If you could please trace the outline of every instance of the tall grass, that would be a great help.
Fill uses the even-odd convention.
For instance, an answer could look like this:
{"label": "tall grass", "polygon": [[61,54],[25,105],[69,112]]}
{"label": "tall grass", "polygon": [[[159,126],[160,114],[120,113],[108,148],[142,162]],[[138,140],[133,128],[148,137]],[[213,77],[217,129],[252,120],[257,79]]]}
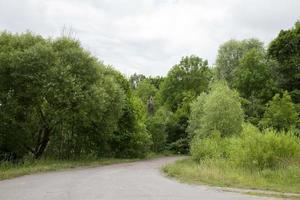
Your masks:
{"label": "tall grass", "polygon": [[200,184],[204,184],[225,187],[231,187],[255,189],[261,189],[282,192],[289,192],[300,193],[300,166],[295,164],[284,168],[275,169],[253,170],[232,166],[232,164],[226,160],[222,159],[208,159],[200,163],[190,159],[186,159],[175,162],[177,163],[166,165],[163,170],[168,176],[174,177],[184,182]]}
{"label": "tall grass", "polygon": [[176,177],[184,181],[209,184],[213,185],[274,190],[284,192],[293,192],[300,193],[300,138],[296,137],[292,132],[278,132],[269,129],[261,131],[251,125],[245,124],[241,134],[230,137],[222,137],[216,132],[209,137],[203,138],[199,137],[195,137],[191,144],[191,158],[187,160],[179,161],[177,163],[166,166],[164,170],[168,175]]}

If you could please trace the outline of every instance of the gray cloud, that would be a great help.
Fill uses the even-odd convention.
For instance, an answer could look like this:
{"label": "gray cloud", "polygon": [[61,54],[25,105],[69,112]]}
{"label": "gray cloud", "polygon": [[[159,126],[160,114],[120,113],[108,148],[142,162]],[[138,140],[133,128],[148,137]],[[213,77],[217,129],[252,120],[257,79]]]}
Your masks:
{"label": "gray cloud", "polygon": [[53,0],[49,1],[39,0],[0,0],[0,30],[7,30],[13,32],[22,32],[29,30],[41,35],[55,37],[61,34],[63,27],[71,28],[74,36],[82,42],[83,46],[104,62],[112,65],[126,74],[131,74],[135,72],[150,75],[165,75],[171,66],[179,62],[180,58],[185,55],[194,54],[209,60],[213,64],[220,44],[232,38],[242,39],[251,37],[255,37],[267,43],[278,34],[279,30],[291,27],[299,17],[300,1],[296,0],[179,0],[83,0]]}

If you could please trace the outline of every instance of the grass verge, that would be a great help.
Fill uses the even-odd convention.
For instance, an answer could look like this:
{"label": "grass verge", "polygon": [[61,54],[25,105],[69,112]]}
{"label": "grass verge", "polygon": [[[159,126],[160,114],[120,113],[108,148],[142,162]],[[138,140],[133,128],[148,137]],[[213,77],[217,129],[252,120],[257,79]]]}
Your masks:
{"label": "grass verge", "polygon": [[143,159],[120,159],[114,158],[92,159],[68,160],[60,160],[46,159],[26,161],[23,163],[18,164],[14,164],[10,162],[6,162],[0,163],[0,180],[8,179],[25,175],[43,172],[51,171],[55,171],[65,169],[77,168],[82,167],[93,167],[106,165],[120,163],[135,162],[133,161],[152,159],[174,155],[170,152],[164,152],[159,154],[155,153],[150,153]]}
{"label": "grass verge", "polygon": [[271,170],[253,171],[246,170],[233,167],[227,162],[223,160],[207,160],[201,163],[197,163],[189,158],[188,159],[180,160],[172,164],[167,165],[162,169],[168,176],[173,177],[183,182],[198,184],[215,185],[213,186],[243,188],[268,190],[280,192],[300,193],[300,166],[290,166],[284,169]]}
{"label": "grass verge", "polygon": [[0,164],[0,180],[2,180],[16,177],[30,174],[42,172],[53,171],[64,169],[76,168],[81,167],[91,167],[120,163],[130,162],[137,161],[137,159],[120,159],[110,158],[107,158],[103,159],[97,159],[75,160],[57,160],[45,159],[28,162],[23,163],[19,164],[13,164],[9,162],[1,163]]}

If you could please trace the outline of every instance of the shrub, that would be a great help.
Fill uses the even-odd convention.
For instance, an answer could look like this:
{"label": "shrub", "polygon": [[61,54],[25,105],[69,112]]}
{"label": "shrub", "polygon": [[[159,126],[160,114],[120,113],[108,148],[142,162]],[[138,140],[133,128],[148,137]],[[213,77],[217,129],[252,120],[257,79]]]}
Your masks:
{"label": "shrub", "polygon": [[268,104],[263,118],[260,123],[262,127],[271,127],[276,129],[277,130],[284,130],[286,131],[296,126],[298,118],[298,116],[295,104],[293,103],[291,98],[288,92],[284,92],[281,98],[279,94],[276,94]]}
{"label": "shrub", "polygon": [[189,135],[189,138],[193,138],[197,130],[199,130],[201,127],[201,123],[200,121],[204,114],[204,105],[206,101],[207,95],[207,93],[204,93],[204,92],[200,94],[195,101],[191,103],[191,111],[189,119],[189,124],[187,128],[187,131]]}
{"label": "shrub", "polygon": [[271,129],[267,129],[261,132],[255,127],[251,125],[245,125],[242,133],[240,137],[233,138],[231,142],[230,153],[230,158],[232,162],[236,165],[247,168],[252,169],[259,169],[284,167],[294,160],[299,159],[300,153],[300,139],[296,137],[293,133],[289,132],[277,132]]}
{"label": "shrub", "polygon": [[139,157],[141,158],[146,156],[146,154],[149,150],[152,143],[152,139],[146,128],[145,121],[146,123],[146,110],[145,106],[140,98],[132,96],[127,100],[127,104],[124,110],[123,116],[119,122],[119,130],[115,132],[110,146],[114,148],[113,150],[116,157],[123,157],[130,158]]}
{"label": "shrub", "polygon": [[229,140],[221,138],[221,136],[220,132],[216,131],[214,131],[209,137],[203,138],[198,137],[194,137],[191,143],[191,155],[193,159],[199,162],[199,161],[207,159],[215,159],[222,158],[226,157],[227,153],[227,148],[228,144],[227,143]]}
{"label": "shrub", "polygon": [[196,102],[192,104],[191,117],[189,122],[190,124],[189,130],[191,135],[199,134],[201,137],[205,137],[211,134],[215,130],[219,131],[222,137],[232,135],[239,133],[242,129],[243,117],[243,113],[239,99],[238,93],[229,89],[226,83],[220,82],[213,85],[211,91],[205,98],[204,94],[198,98]]}
{"label": "shrub", "polygon": [[151,134],[153,142],[152,149],[155,152],[159,152],[164,150],[165,148],[167,137],[167,124],[172,113],[163,107],[162,107],[158,109],[154,115],[149,117],[147,123],[147,128]]}

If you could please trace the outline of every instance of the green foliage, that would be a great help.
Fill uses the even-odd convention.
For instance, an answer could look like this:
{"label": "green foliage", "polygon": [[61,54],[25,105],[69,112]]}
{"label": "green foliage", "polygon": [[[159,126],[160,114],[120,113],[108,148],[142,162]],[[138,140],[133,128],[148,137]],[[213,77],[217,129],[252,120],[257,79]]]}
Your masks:
{"label": "green foliage", "polygon": [[270,66],[274,64],[273,62],[267,60],[264,52],[260,51],[256,49],[252,49],[247,52],[240,60],[239,67],[235,71],[235,75],[233,79],[233,87],[238,90],[239,94],[244,98],[243,106],[245,110],[246,118],[251,122],[256,124],[262,116],[264,111],[264,107],[265,103],[271,99],[274,94],[276,90],[276,86],[275,82],[272,77],[271,68]]}
{"label": "green foliage", "polygon": [[262,170],[263,169],[271,169],[283,167],[286,167],[295,162],[299,161],[300,151],[300,139],[295,136],[293,132],[277,132],[268,128],[262,132],[258,128],[246,123],[241,134],[232,137],[224,138],[220,137],[220,133],[215,132],[207,138],[194,137],[191,143],[191,154],[194,161],[203,162],[208,159],[223,159],[231,162],[232,166],[240,167],[251,170],[256,169]]}
{"label": "green foliage", "polygon": [[119,128],[115,132],[112,139],[111,144],[112,150],[114,154],[118,157],[145,157],[150,147],[152,142],[151,140],[151,136],[148,132],[145,125],[146,119],[146,109],[142,101],[138,97],[130,96],[126,101],[126,105],[123,109],[123,115],[119,121]]}
{"label": "green foliage", "polygon": [[145,103],[147,103],[147,101],[151,96],[154,97],[157,91],[156,87],[155,86],[151,84],[149,80],[145,79],[146,80],[141,81],[138,85],[134,92],[135,92],[136,95]]}
{"label": "green foliage", "polygon": [[271,72],[269,69],[268,62],[265,58],[264,53],[255,49],[249,51],[241,58],[239,66],[235,71],[234,86],[239,92],[242,97],[249,99],[250,97],[254,97],[258,99],[264,100],[268,100],[273,96],[272,90],[274,86],[273,80],[270,78],[272,77]]}
{"label": "green foliage", "polygon": [[285,167],[289,165],[293,160],[299,159],[300,153],[300,139],[295,136],[292,132],[277,132],[273,130],[265,130],[261,133],[258,129],[250,125],[246,125],[240,137],[233,139],[231,147],[230,158],[236,165],[244,167],[250,169],[259,169],[272,168]]}
{"label": "green foliage", "polygon": [[245,54],[249,51],[253,49],[254,49],[260,52],[264,52],[264,50],[263,43],[256,39],[250,39],[248,40],[244,40],[240,41],[236,40],[230,40],[221,45],[218,51],[218,53],[216,61],[217,77],[220,79],[224,79],[228,82],[229,86],[231,86],[233,82],[235,75],[235,70],[238,68],[240,61]]}
{"label": "green foliage", "polygon": [[205,113],[204,112],[204,106],[206,102],[207,97],[207,93],[203,92],[198,96],[196,100],[192,102],[190,107],[191,111],[189,118],[189,124],[187,128],[187,132],[189,133],[189,138],[193,138],[198,130],[200,130],[202,126],[201,127],[202,123],[201,120]]}
{"label": "green foliage", "polygon": [[139,83],[145,79],[146,79],[145,75],[141,74],[138,74],[134,73],[134,74],[130,76],[130,80],[129,80],[131,88],[134,89],[139,85]]}
{"label": "green foliage", "polygon": [[147,122],[147,127],[149,131],[151,134],[153,143],[152,148],[153,151],[156,152],[160,152],[164,150],[165,150],[167,139],[167,126],[169,121],[172,114],[172,113],[165,108],[166,107],[162,107],[158,109],[153,117],[150,116]]}
{"label": "green foliage", "polygon": [[208,62],[207,61],[195,56],[188,57],[183,57],[179,64],[175,65],[168,73],[167,77],[165,79],[162,83],[160,92],[161,92],[162,101],[168,105],[174,113],[178,107],[182,106],[182,104],[187,97],[192,99],[198,95],[202,92],[207,90],[209,83],[211,79],[211,72],[208,66]]}
{"label": "green foliage", "polygon": [[188,136],[186,130],[188,125],[189,109],[189,108],[188,104],[183,104],[185,105],[177,109],[177,111],[170,116],[170,120],[168,121],[167,128],[168,135],[167,140],[168,146],[167,148],[172,151],[178,153],[184,153],[182,154],[188,153],[189,148],[188,141],[189,143]]}
{"label": "green foliage", "polygon": [[289,30],[281,30],[278,36],[271,43],[268,50],[268,53],[270,57],[278,61],[279,65],[275,66],[274,71],[276,73],[280,87],[284,90],[286,90],[293,94],[293,99],[296,103],[300,103],[299,87],[300,89],[300,70],[299,66],[300,60],[300,24],[298,21],[294,27]]}
{"label": "green foliage", "polygon": [[[36,159],[44,155],[55,158],[66,159],[76,158],[84,155],[106,156],[115,154],[113,144],[117,131],[121,130],[128,135],[128,149],[124,150],[124,156],[140,156],[145,154],[149,147],[150,138],[145,127],[145,113],[140,102],[131,98],[130,83],[118,72],[98,61],[82,48],[79,42],[69,38],[63,37],[54,40],[41,38],[30,33],[18,35],[2,32],[0,36],[0,139],[0,160],[13,160],[21,158],[30,152]],[[130,120],[122,123],[122,119],[126,119],[127,113]]]}
{"label": "green foliage", "polygon": [[216,131],[209,136],[210,137],[203,138],[197,137],[193,138],[192,142],[191,143],[191,150],[190,148],[191,155],[193,160],[200,162],[203,160],[208,159],[216,159],[224,157],[227,154],[226,149],[226,144],[227,140],[221,138],[220,132]]}
{"label": "green foliage", "polygon": [[122,163],[126,163],[136,161],[136,159],[127,159],[105,158],[100,158],[102,159],[86,156],[82,158],[78,158],[75,160],[58,160],[48,159],[32,160],[28,160],[24,159],[24,162],[20,163],[4,162],[0,163],[0,180],[3,180],[17,177],[30,174],[45,172],[61,170],[66,169],[70,169],[86,167],[95,167],[113,164]]}
{"label": "green foliage", "polygon": [[286,131],[292,128],[295,128],[299,119],[298,118],[298,114],[296,109],[296,105],[293,103],[291,98],[288,92],[284,92],[281,98],[279,94],[275,95],[272,99],[267,105],[267,107],[263,117],[260,123],[262,127],[272,127],[276,129],[277,130],[284,130]]}
{"label": "green foliage", "polygon": [[186,129],[188,124],[189,110],[189,104],[202,92],[207,91],[210,80],[211,82],[212,75],[211,71],[208,66],[208,62],[207,61],[195,56],[191,56],[189,57],[183,57],[179,64],[175,65],[169,72],[167,76],[161,84],[160,89],[158,96],[161,102],[174,113],[169,121],[167,130],[168,134],[167,140],[169,145],[169,149],[171,149],[177,152],[188,152],[188,141]]}
{"label": "green foliage", "polygon": [[[273,197],[292,199],[298,199],[299,195],[289,195],[287,192],[299,193],[300,183],[300,169],[299,165],[291,165],[285,168],[257,170],[250,170],[243,168],[233,166],[231,162],[221,159],[209,159],[198,162],[188,158],[189,159],[181,159],[174,163],[169,164],[163,167],[163,171],[169,176],[177,179],[183,182],[202,185],[204,184],[224,187],[238,188],[242,188],[261,189],[259,190],[285,192]],[[260,193],[260,195],[265,195],[265,194]],[[270,195],[268,192],[266,196]]]}
{"label": "green foliage", "polygon": [[[200,118],[194,117],[190,119],[190,134],[195,135],[197,134],[201,137],[205,137],[210,135],[214,131],[219,131],[222,137],[236,134],[240,133],[242,128],[243,118],[243,113],[239,99],[238,93],[229,89],[225,83],[220,82],[213,85],[211,90],[209,94],[205,98],[200,96],[197,100],[193,105],[194,110],[192,111],[192,115],[196,116],[200,114]],[[198,127],[196,130],[194,127],[196,123]]]}

